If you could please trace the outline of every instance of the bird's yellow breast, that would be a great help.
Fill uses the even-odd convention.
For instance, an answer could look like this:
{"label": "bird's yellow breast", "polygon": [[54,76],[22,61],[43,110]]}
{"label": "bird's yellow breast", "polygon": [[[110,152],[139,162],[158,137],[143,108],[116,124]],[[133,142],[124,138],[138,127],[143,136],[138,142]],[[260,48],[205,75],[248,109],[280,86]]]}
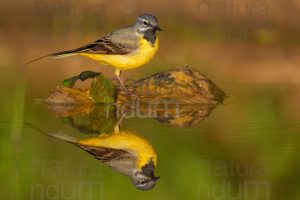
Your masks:
{"label": "bird's yellow breast", "polygon": [[148,141],[141,137],[135,134],[128,132],[120,132],[118,133],[106,134],[102,134],[98,137],[94,138],[86,139],[78,141],[79,144],[98,147],[117,149],[125,150],[136,155],[138,160],[137,165],[138,168],[140,169],[147,164],[150,159],[152,158],[155,166],[156,166],[157,160],[157,156],[155,151],[153,147]]}
{"label": "bird's yellow breast", "polygon": [[156,36],[156,40],[154,44],[152,44],[141,36],[139,40],[139,48],[135,51],[129,54],[123,55],[114,55],[100,54],[80,53],[80,55],[86,56],[103,64],[111,66],[121,70],[128,70],[138,68],[150,61],[158,50],[159,42],[158,38]]}

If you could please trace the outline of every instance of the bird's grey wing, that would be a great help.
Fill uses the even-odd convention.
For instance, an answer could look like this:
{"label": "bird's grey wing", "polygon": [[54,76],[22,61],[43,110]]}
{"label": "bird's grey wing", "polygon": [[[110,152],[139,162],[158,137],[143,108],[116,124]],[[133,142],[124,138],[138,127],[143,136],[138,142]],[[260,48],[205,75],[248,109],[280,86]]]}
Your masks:
{"label": "bird's grey wing", "polygon": [[89,44],[76,49],[62,51],[46,55],[30,61],[26,63],[26,65],[46,57],[50,56],[58,58],[64,57],[72,55],[79,53],[100,54],[115,55],[124,55],[129,54],[135,52],[138,48],[138,42],[139,38],[133,28],[129,27],[117,30],[92,43]]}
{"label": "bird's grey wing", "polygon": [[129,152],[125,150],[116,149],[99,147],[91,146],[86,146],[77,144],[77,146],[78,146],[86,151],[97,159],[102,161],[105,164],[114,170],[121,173],[126,175],[130,174],[135,167],[136,165],[137,160],[136,156]]}
{"label": "bird's grey wing", "polygon": [[109,162],[113,160],[118,160],[126,158],[131,157],[131,154],[127,151],[119,149],[106,148],[100,147],[90,146],[80,145],[78,144],[79,148],[80,147],[92,155],[97,159],[102,161],[105,163]]}
{"label": "bird's grey wing", "polygon": [[76,52],[82,53],[101,54],[121,55],[125,55],[134,52],[138,47],[138,38],[135,33],[129,28],[124,28],[113,32],[94,42],[85,46],[76,49]]}

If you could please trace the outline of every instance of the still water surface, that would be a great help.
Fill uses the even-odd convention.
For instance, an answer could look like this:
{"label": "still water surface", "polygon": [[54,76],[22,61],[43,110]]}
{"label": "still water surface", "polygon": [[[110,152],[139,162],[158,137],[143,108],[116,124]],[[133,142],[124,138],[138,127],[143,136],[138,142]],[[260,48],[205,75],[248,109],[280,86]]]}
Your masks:
{"label": "still water surface", "polygon": [[[38,103],[32,99],[26,99],[25,103],[14,109],[12,116],[8,116],[12,123],[2,123],[1,128],[1,179],[7,180],[6,184],[1,184],[1,189],[7,192],[1,194],[1,199],[154,199],[197,199],[201,200],[222,199],[260,200],[275,199],[300,199],[299,180],[300,176],[299,172],[300,128],[300,121],[298,111],[293,107],[297,102],[295,93],[299,92],[299,85],[290,82],[284,85],[252,83],[218,82],[218,84],[229,96],[223,103],[208,111],[196,106],[191,110],[208,113],[187,126],[183,127],[152,118],[145,118],[137,116],[123,119],[120,130],[132,133],[144,139],[152,145],[157,155],[157,166],[154,174],[160,177],[153,189],[148,191],[139,191],[132,183],[128,177],[114,171],[88,153],[73,145],[48,136],[22,124],[27,121],[47,132],[54,132],[58,131],[76,138],[89,138],[98,136],[94,132],[112,132],[116,119],[103,120],[101,114],[101,107],[96,111],[99,115],[89,113],[72,116],[59,116],[51,111],[44,104]],[[22,103],[21,94],[16,93],[14,102]],[[25,108],[23,117],[18,116],[19,112],[23,113],[21,108]]]}

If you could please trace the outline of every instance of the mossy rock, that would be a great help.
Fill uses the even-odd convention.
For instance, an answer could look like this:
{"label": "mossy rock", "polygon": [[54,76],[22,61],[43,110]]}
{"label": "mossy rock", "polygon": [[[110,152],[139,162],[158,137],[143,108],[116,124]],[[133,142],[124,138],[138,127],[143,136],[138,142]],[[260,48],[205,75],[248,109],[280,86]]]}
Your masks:
{"label": "mossy rock", "polygon": [[[172,100],[177,102],[181,104],[194,104],[214,101],[218,102],[222,102],[226,96],[224,92],[215,84],[209,79],[198,71],[192,68],[188,67],[179,67],[167,71],[158,73],[151,76],[143,79],[128,87],[137,96],[141,102],[163,102],[167,100]],[[119,103],[125,102],[129,100],[125,93],[120,92],[117,99]]]}
{"label": "mossy rock", "polygon": [[129,98],[126,93],[118,89],[116,85],[110,80],[105,77],[101,74],[93,72],[83,72],[85,80],[89,78],[93,79],[90,88],[85,89],[73,87],[76,81],[80,79],[80,75],[64,80],[64,85],[71,85],[71,87],[60,86],[51,92],[45,102],[49,104],[56,104],[73,105],[84,104],[115,103],[122,104],[138,100],[142,106],[146,103],[161,102],[169,101],[171,100],[181,104],[202,104],[206,102],[210,103],[212,102],[219,103],[223,101],[226,95],[220,88],[209,79],[198,71],[189,67],[180,67],[158,73],[149,77],[140,80],[126,87],[135,94],[135,98]]}

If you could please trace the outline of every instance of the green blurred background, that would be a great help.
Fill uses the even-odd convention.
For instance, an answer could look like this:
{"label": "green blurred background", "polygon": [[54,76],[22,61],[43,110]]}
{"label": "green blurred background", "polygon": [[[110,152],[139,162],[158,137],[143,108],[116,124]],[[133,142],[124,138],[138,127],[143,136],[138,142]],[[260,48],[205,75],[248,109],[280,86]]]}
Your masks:
{"label": "green blurred background", "polygon": [[[259,1],[221,0],[209,1],[199,0],[147,1],[143,0],[81,1],[45,0],[11,1],[3,0],[0,9],[0,68],[1,72],[0,157],[0,199],[201,199],[205,200],[218,199],[282,199],[295,200],[300,198],[300,181],[298,153],[300,149],[300,119],[299,115],[300,85],[300,58],[299,37],[300,1],[269,0]],[[159,33],[160,45],[159,51],[153,60],[142,68],[124,73],[125,78],[139,79],[164,70],[180,66],[188,65],[197,69],[211,79],[230,96],[223,105],[218,106],[206,120],[191,128],[176,128],[162,124],[152,119],[133,118],[124,120],[122,129],[136,132],[149,140],[156,149],[158,156],[158,166],[156,172],[161,178],[153,190],[145,192],[137,191],[127,178],[112,171],[80,149],[48,137],[23,126],[23,121],[30,122],[48,131],[57,130],[80,137],[80,133],[62,122],[41,104],[39,99],[43,98],[65,78],[78,74],[84,70],[102,71],[107,77],[113,77],[113,70],[81,57],[72,57],[60,60],[45,59],[28,66],[22,65],[27,61],[52,52],[78,47],[94,40],[118,27],[131,24],[135,17],[142,12],[149,12],[157,16],[164,31]]]}

